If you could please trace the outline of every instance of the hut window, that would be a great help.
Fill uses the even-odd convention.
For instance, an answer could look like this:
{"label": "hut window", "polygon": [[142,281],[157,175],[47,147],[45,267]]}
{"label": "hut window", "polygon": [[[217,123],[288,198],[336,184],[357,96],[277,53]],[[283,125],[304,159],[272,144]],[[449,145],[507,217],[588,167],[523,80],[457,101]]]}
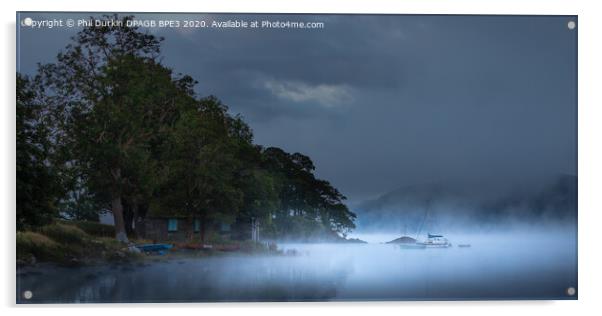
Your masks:
{"label": "hut window", "polygon": [[200,220],[198,219],[194,219],[194,230],[195,234],[196,232],[200,232]]}
{"label": "hut window", "polygon": [[178,225],[177,219],[168,219],[168,231],[170,232],[174,232],[178,230]]}
{"label": "hut window", "polygon": [[225,223],[221,223],[221,227],[220,227],[222,232],[229,232],[231,228],[230,225],[230,224]]}

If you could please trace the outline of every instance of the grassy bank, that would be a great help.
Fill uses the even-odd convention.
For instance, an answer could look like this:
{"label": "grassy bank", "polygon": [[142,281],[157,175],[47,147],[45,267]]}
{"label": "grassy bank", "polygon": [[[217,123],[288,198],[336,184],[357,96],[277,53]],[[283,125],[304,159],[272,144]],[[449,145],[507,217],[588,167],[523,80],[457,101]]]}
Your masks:
{"label": "grassy bank", "polygon": [[50,262],[65,265],[83,265],[106,261],[113,262],[128,261],[141,257],[141,255],[128,250],[128,246],[118,242],[114,239],[114,230],[112,226],[89,222],[56,221],[55,223],[32,230],[18,231],[16,237],[16,256],[18,265],[28,265],[40,262]]}
{"label": "grassy bank", "polygon": [[[129,262],[134,260],[155,259],[160,258],[164,259],[190,257],[201,257],[231,253],[250,254],[282,254],[274,244],[267,245],[250,241],[234,241],[223,238],[218,235],[209,235],[206,242],[210,247],[204,248],[199,240],[191,240],[187,242],[175,243],[173,248],[163,255],[153,254],[145,254],[133,251],[126,245],[115,240],[114,226],[91,222],[65,221],[58,221],[54,223],[34,230],[18,231],[16,236],[17,266],[32,265],[37,263],[46,262],[69,266],[74,266],[104,263]],[[147,240],[138,240],[130,238],[133,244],[151,243]]]}

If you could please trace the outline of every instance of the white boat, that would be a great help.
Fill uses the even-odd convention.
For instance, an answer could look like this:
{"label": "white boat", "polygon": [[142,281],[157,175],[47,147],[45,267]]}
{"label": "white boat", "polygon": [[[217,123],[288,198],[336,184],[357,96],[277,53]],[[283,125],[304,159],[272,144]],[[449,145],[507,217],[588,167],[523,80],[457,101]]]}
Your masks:
{"label": "white boat", "polygon": [[426,248],[447,248],[452,246],[452,245],[443,235],[431,234],[429,232],[427,240],[423,242],[419,242],[416,244],[422,245]]}

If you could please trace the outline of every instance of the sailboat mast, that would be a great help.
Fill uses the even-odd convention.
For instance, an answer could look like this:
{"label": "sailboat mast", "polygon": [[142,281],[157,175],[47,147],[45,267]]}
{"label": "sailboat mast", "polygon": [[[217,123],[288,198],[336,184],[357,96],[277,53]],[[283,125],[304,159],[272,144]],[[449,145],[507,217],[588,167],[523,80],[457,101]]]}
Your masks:
{"label": "sailboat mast", "polygon": [[422,222],[416,235],[416,238],[417,240],[423,228],[428,216],[428,212],[430,207],[430,205],[426,205],[428,206],[425,209],[425,215]]}

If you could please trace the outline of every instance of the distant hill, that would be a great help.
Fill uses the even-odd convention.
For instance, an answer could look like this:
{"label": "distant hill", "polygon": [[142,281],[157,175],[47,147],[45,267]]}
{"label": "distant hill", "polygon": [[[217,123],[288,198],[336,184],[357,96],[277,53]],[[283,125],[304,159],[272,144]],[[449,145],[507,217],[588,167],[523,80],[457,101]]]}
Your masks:
{"label": "distant hill", "polygon": [[493,225],[515,221],[527,222],[548,221],[560,221],[577,218],[577,177],[573,175],[559,175],[539,189],[528,192],[521,191],[483,194],[474,190],[450,188],[437,184],[431,184],[402,187],[382,195],[375,199],[362,202],[352,209],[358,214],[358,230],[376,230],[380,229],[410,232],[418,230],[427,226],[445,226],[468,223],[474,223],[486,225]]}

